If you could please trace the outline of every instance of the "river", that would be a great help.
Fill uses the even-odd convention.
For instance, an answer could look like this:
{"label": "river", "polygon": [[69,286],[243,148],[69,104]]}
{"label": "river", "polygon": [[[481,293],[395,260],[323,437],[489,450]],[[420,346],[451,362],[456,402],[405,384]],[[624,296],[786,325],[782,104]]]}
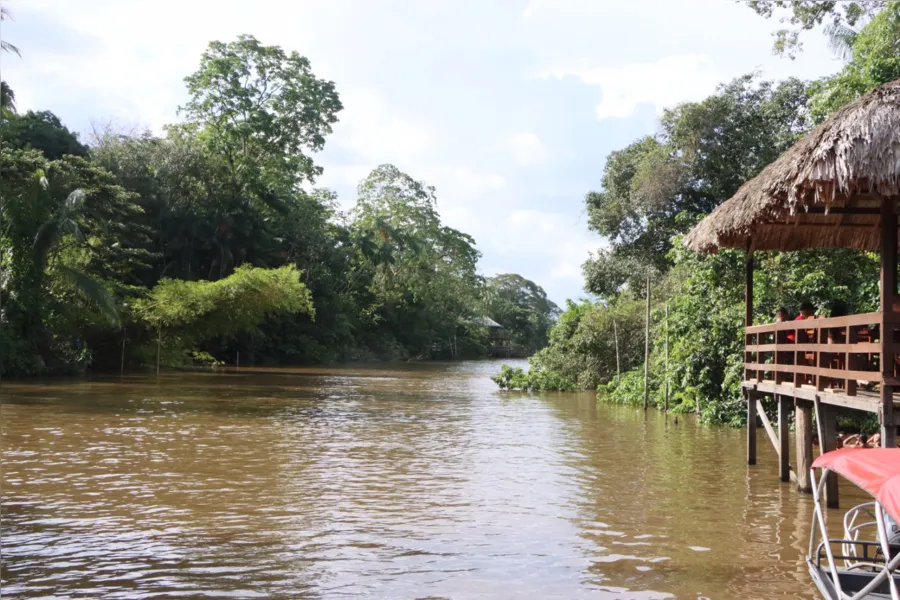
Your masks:
{"label": "river", "polygon": [[698,426],[689,418],[598,404],[592,394],[527,394],[499,392],[488,377],[500,363],[474,362],[386,367],[267,369],[95,378],[91,380],[2,384],[2,598],[610,598],[815,598],[803,561],[812,511],[810,500],[777,481],[775,452],[760,438],[760,465],[746,467],[744,431]]}

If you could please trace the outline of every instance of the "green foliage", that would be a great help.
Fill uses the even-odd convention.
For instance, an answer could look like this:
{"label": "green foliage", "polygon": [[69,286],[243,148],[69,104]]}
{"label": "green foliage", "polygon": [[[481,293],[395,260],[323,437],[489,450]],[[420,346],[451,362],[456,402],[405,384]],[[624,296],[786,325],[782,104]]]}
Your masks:
{"label": "green foliage", "polygon": [[211,154],[224,156],[224,169],[235,188],[259,193],[272,187],[290,186],[305,180],[312,181],[321,171],[307,153],[321,150],[342,106],[333,83],[316,78],[307,59],[296,52],[287,53],[277,46],[263,46],[254,36],[242,35],[232,43],[212,42],[202,57],[199,70],[186,78],[190,100],[181,110],[187,120],[186,131],[197,130],[201,141]]}
{"label": "green foliage", "polygon": [[441,223],[434,189],[402,172],[392,165],[381,165],[360,184],[357,205],[351,213],[349,226],[350,238],[356,250],[350,262],[350,277],[360,305],[363,322],[380,337],[394,340],[411,356],[429,354],[434,344],[448,348],[451,355],[456,355],[454,339],[468,332],[460,329],[460,321],[472,317],[478,302],[481,281],[476,272],[479,254],[471,237]]}
{"label": "green foliage", "polygon": [[185,351],[195,351],[198,344],[217,338],[231,338],[242,333],[254,332],[268,316],[280,313],[302,313],[314,317],[314,309],[310,292],[300,280],[301,273],[290,265],[275,269],[263,269],[245,265],[238,268],[228,277],[215,281],[202,281],[196,282],[163,278],[145,297],[137,299],[134,304],[134,312],[138,321],[165,338],[167,347],[177,346]]}
{"label": "green foliage", "polygon": [[587,390],[608,382],[615,378],[619,369],[623,372],[633,368],[642,362],[643,346],[635,341],[643,338],[643,303],[624,294],[608,304],[594,303],[587,301],[576,303],[570,301],[550,332],[550,344],[531,358],[528,377],[534,384],[528,385],[526,389]]}
{"label": "green foliage", "polygon": [[48,160],[57,160],[67,155],[71,155],[85,157],[88,153],[87,147],[80,143],[77,135],[66,128],[55,114],[49,111],[29,111],[23,115],[10,114],[4,120],[0,139],[5,147],[12,149],[34,149],[40,151]]}
{"label": "green foliage", "polygon": [[539,285],[517,274],[500,274],[487,280],[484,290],[484,301],[486,305],[486,313],[494,320],[503,326],[505,335],[514,344],[523,348],[528,352],[534,352],[546,346],[548,339],[548,333],[560,311],[556,304],[548,299],[544,290]]}
{"label": "green foliage", "polygon": [[747,5],[764,18],[772,17],[776,9],[790,9],[790,15],[779,18],[781,22],[789,24],[792,28],[782,28],[774,33],[775,40],[773,50],[775,54],[784,55],[793,59],[802,48],[799,37],[802,32],[810,30],[825,24],[829,32],[850,30],[866,17],[871,17],[880,10],[891,4],[890,0],[862,0],[852,1],[830,0],[750,0]]}
{"label": "green foliage", "polygon": [[503,390],[542,391],[571,391],[576,389],[575,385],[561,376],[557,373],[547,372],[532,368],[527,371],[520,368],[513,368],[503,364],[500,373],[490,378]]}
{"label": "green foliage", "polygon": [[844,69],[835,75],[826,77],[815,82],[810,87],[810,112],[816,123],[820,122],[844,105],[881,84],[900,79],[900,3],[895,2],[886,5],[882,11],[864,28],[853,36],[848,48],[849,60]]}
{"label": "green foliage", "polygon": [[794,142],[807,126],[806,88],[799,80],[791,79],[779,83],[760,81],[751,73],[719,87],[715,94],[700,102],[683,104],[664,111],[658,136],[641,138],[622,150],[611,153],[604,170],[602,191],[587,193],[586,200],[590,228],[611,241],[613,246],[590,257],[584,267],[587,289],[602,297],[613,296],[624,284],[634,288],[649,276],[667,271],[672,266],[668,254],[672,236],[684,233],[703,215],[736,192],[743,182],[756,174]]}

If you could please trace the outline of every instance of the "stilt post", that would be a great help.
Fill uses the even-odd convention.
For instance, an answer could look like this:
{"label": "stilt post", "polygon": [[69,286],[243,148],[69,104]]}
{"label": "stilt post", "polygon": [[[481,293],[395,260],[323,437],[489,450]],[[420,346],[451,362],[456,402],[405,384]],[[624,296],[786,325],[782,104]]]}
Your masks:
{"label": "stilt post", "polygon": [[755,465],[757,461],[757,419],[756,392],[751,390],[745,390],[745,396],[747,403],[747,461],[748,465]]}
{"label": "stilt post", "polygon": [[895,357],[892,350],[894,329],[894,324],[891,315],[897,295],[897,279],[898,221],[895,209],[895,199],[883,197],[881,207],[881,300],[880,307],[882,314],[880,329],[882,385],[881,390],[880,422],[881,426],[881,442],[883,447],[896,447],[896,429],[893,412],[893,397],[894,387],[885,383],[888,378],[893,378],[894,374]]}
{"label": "stilt post", "polygon": [[810,471],[813,460],[812,431],[812,405],[809,401],[796,400],[795,405],[795,430],[796,452],[796,471],[798,490],[804,493],[812,493]]}
{"label": "stilt post", "polygon": [[[820,419],[820,428],[823,439],[820,439],[821,448],[823,453],[837,449],[837,433],[836,408],[831,405],[819,403],[817,419]],[[836,473],[828,473],[825,490],[827,507],[832,508],[839,508],[838,489],[838,482]]]}

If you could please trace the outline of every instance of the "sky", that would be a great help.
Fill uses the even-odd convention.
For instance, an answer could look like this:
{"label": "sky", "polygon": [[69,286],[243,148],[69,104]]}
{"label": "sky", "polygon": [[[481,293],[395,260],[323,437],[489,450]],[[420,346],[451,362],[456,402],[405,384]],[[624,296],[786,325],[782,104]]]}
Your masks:
{"label": "sky", "polygon": [[2,37],[20,47],[23,56],[3,55],[0,72],[16,94],[18,109],[51,110],[86,141],[93,127],[111,124],[123,130],[160,128],[178,120],[177,108],[187,100],[183,78],[197,69],[200,55],[211,40],[230,41],[245,33],[309,57],[315,75],[335,82],[345,107],[324,150],[314,158],[325,170],[316,185],[335,189],[345,209],[354,205],[357,184],[377,165],[389,163],[437,188],[438,207],[445,223],[473,235],[482,254],[480,269],[483,274],[518,273],[540,284],[555,302],[586,297],[580,265],[606,241],[588,229],[583,199],[587,192],[599,189],[606,155],[656,131],[661,109],[708,96],[719,84],[756,69],[771,80],[792,76],[810,79],[834,72],[842,66],[827,49],[824,36],[812,31],[804,37],[805,50],[796,61],[771,55],[772,34],[779,22],[762,18],[740,3],[724,0],[258,0],[4,0],[14,19],[3,23]]}

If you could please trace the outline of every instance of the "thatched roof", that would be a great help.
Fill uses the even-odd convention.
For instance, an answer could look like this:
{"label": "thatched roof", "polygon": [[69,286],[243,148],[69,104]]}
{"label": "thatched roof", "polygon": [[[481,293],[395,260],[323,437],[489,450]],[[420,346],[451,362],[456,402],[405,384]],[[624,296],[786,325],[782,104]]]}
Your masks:
{"label": "thatched roof", "polygon": [[755,250],[794,250],[819,247],[842,247],[869,250],[878,250],[881,198],[888,197],[900,201],[900,80],[883,85],[844,107],[783,154],[756,177],[746,182],[733,197],[719,206],[684,238],[685,245],[694,251],[715,252],[719,247],[745,248],[750,240]]}

